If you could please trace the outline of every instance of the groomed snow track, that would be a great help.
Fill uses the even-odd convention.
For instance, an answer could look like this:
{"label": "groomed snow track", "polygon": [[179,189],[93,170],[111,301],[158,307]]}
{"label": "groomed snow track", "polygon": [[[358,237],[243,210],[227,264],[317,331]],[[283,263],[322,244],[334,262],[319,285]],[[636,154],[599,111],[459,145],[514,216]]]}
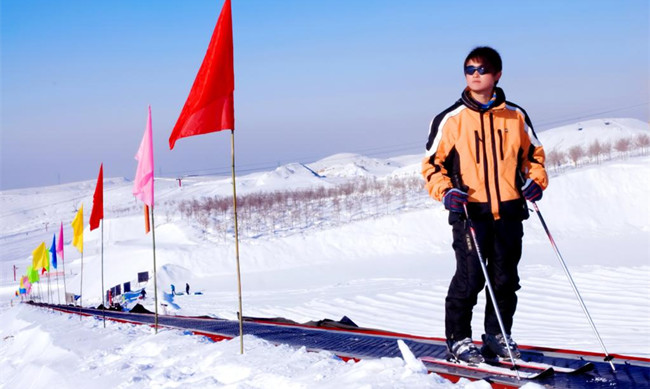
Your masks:
{"label": "groomed snow track", "polygon": [[[340,325],[332,321],[322,321],[315,324],[300,324],[281,319],[269,319],[251,318],[244,321],[244,334],[256,336],[275,344],[285,344],[298,347],[304,346],[311,351],[327,350],[346,360],[356,360],[386,357],[402,357],[396,341],[401,338],[409,347],[416,357],[429,356],[444,359],[446,351],[443,339],[422,337],[379,330]],[[556,373],[550,377],[533,381],[548,388],[617,388],[650,388],[650,359],[645,358],[614,355],[615,373],[603,359],[603,354],[526,346],[520,346],[522,359],[575,369],[589,361],[594,364],[594,369],[586,373],[572,374]],[[158,322],[160,327],[180,329],[208,337],[216,341],[233,338],[239,336],[239,321],[205,317],[190,317],[159,315]],[[123,312],[70,306],[29,303],[36,306],[63,312],[77,314],[142,325],[154,325],[154,314]],[[454,382],[463,377],[473,380],[483,379],[491,383],[493,388],[517,388],[528,382],[514,378],[469,371],[447,366],[427,365],[428,369]]]}

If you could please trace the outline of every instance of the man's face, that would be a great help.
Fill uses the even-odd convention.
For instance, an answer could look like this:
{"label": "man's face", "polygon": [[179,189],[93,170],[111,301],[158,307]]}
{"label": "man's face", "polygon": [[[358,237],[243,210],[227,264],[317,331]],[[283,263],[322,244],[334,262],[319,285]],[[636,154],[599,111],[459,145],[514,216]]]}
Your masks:
{"label": "man's face", "polygon": [[[473,74],[465,74],[467,85],[472,92],[479,94],[488,94],[492,93],[495,84],[501,76],[501,72],[494,74],[490,73],[491,69],[486,66],[485,69],[487,70],[482,76],[478,70],[474,71]],[[465,66],[466,68],[469,67],[479,68],[484,66],[481,62],[476,60],[469,60]]]}

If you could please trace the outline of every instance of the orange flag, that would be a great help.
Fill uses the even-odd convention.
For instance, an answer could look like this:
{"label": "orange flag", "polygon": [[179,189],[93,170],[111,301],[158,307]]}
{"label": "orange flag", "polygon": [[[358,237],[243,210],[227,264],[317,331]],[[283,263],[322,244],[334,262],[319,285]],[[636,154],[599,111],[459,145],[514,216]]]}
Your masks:
{"label": "orange flag", "polygon": [[145,204],[144,207],[145,225],[145,233],[146,233],[150,232],[150,227],[149,210],[149,206]]}
{"label": "orange flag", "polygon": [[104,218],[103,209],[103,163],[101,164],[93,199],[93,207],[91,212],[89,224],[90,224],[90,232],[100,226],[99,225],[100,220]]}
{"label": "orange flag", "polygon": [[203,61],[184,106],[169,139],[170,150],[174,148],[175,142],[180,138],[220,131],[227,129],[234,130],[234,102],[233,98],[234,84],[233,43],[231,4],[231,0],[225,0],[223,7]]}

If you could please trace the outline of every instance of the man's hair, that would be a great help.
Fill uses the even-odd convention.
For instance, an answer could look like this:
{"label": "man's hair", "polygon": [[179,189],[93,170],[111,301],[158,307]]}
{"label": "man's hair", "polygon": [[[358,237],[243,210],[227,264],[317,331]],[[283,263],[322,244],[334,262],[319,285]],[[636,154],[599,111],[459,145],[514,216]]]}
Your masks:
{"label": "man's hair", "polygon": [[474,60],[480,62],[487,67],[489,72],[493,74],[496,74],[502,71],[502,61],[500,56],[498,52],[492,48],[487,46],[481,46],[473,49],[467,56],[464,63],[464,66],[467,66],[467,64],[470,60]]}

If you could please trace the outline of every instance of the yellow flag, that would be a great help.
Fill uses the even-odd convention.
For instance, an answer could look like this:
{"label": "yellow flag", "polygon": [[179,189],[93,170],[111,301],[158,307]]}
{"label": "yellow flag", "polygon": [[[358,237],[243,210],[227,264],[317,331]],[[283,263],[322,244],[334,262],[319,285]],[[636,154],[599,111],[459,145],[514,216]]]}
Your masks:
{"label": "yellow flag", "polygon": [[44,242],[43,242],[34,250],[32,255],[33,257],[32,267],[38,271],[44,268],[49,270],[49,257],[47,254],[47,250]]}
{"label": "yellow flag", "polygon": [[83,253],[83,204],[82,204],[71,224],[73,229],[73,239],[72,243],[79,251],[79,252]]}

